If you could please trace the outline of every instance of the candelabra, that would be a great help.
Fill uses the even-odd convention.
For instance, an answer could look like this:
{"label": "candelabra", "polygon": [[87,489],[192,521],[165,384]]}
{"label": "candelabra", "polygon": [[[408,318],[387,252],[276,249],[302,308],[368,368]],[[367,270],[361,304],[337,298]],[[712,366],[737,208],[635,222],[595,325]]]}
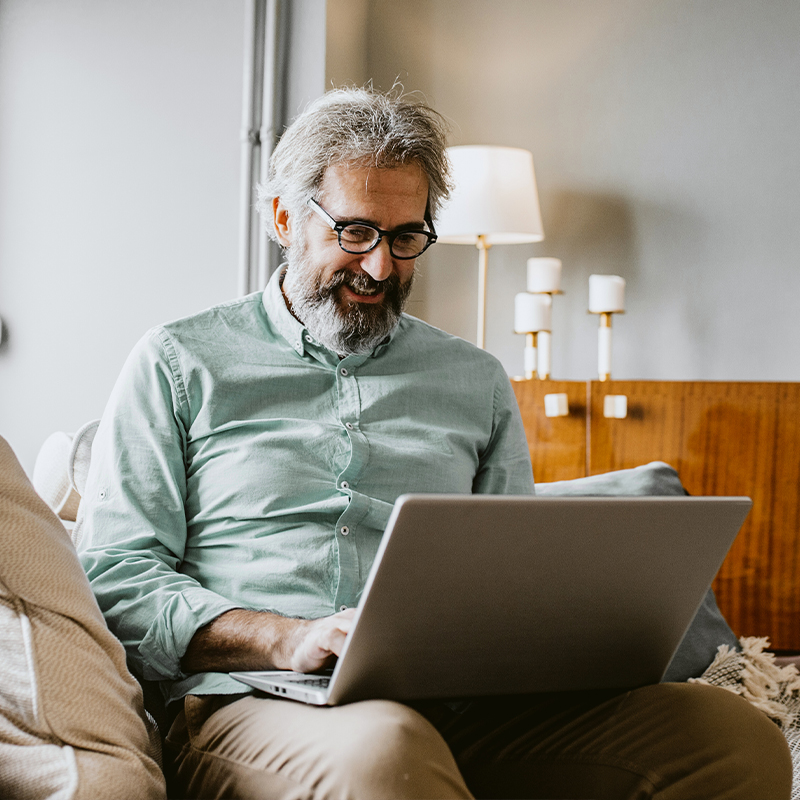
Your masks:
{"label": "candelabra", "polygon": [[[611,380],[612,350],[612,315],[624,313],[625,280],[619,276],[594,274],[589,276],[589,312],[599,315],[600,323],[598,333],[598,373],[600,382]],[[627,414],[627,398],[623,395],[606,395],[604,399],[604,417],[609,418],[624,418]]]}
{"label": "candelabra", "polygon": [[537,294],[523,292],[516,295],[515,300],[515,333],[526,335],[526,345],[524,353],[524,361],[525,375],[527,379],[548,378],[550,373],[549,356],[547,362],[542,361],[539,351],[539,337],[544,333],[550,334],[552,323],[552,297],[547,293]]}

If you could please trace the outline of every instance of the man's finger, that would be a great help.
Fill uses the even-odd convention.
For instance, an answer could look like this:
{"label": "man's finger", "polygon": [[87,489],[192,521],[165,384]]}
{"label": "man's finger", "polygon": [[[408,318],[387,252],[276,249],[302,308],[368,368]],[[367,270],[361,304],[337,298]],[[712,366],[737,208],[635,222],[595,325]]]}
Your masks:
{"label": "man's finger", "polygon": [[346,634],[349,633],[352,628],[353,623],[353,619],[346,619],[342,620],[338,620],[336,628]]}
{"label": "man's finger", "polygon": [[321,639],[321,645],[330,652],[338,656],[343,648],[344,642],[352,624],[352,620],[337,620],[335,627],[329,628]]}

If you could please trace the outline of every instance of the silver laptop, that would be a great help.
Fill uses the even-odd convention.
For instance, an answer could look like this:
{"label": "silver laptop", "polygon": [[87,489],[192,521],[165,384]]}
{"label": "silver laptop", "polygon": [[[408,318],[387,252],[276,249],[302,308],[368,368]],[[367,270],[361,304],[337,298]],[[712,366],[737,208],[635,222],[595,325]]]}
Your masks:
{"label": "silver laptop", "polygon": [[482,495],[403,495],[397,501],[364,589],[350,634],[331,675],[305,675],[286,671],[234,672],[230,676],[264,692],[317,705],[333,705],[374,698],[403,700],[611,688],[630,688],[659,682],[752,505],[748,497],[525,497]]}

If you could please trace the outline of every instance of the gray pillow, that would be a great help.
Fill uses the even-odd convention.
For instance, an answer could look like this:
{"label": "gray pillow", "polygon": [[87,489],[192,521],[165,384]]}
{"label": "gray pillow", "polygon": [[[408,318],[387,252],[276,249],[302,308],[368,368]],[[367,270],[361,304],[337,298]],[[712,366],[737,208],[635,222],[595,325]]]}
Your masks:
{"label": "gray pillow", "polygon": [[[571,480],[536,484],[535,490],[536,496],[599,496],[683,495],[687,494],[676,471],[665,462],[654,462],[639,467]],[[711,663],[720,645],[724,644],[736,650],[740,649],[737,638],[718,608],[713,590],[709,587],[705,597],[665,673],[663,682],[681,682],[693,677],[699,677]]]}

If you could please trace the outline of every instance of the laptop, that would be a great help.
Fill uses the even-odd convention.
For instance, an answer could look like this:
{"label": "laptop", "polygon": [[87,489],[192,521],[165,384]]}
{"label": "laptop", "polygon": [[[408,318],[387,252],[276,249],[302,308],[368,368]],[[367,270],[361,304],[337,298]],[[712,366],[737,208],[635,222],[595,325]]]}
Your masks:
{"label": "laptop", "polygon": [[637,687],[659,682],[752,505],[747,497],[560,497],[409,494],[397,500],[364,589],[350,633],[331,675],[306,675],[285,671],[231,672],[232,677],[263,692],[318,705],[337,705],[365,699],[415,700],[558,691]]}

